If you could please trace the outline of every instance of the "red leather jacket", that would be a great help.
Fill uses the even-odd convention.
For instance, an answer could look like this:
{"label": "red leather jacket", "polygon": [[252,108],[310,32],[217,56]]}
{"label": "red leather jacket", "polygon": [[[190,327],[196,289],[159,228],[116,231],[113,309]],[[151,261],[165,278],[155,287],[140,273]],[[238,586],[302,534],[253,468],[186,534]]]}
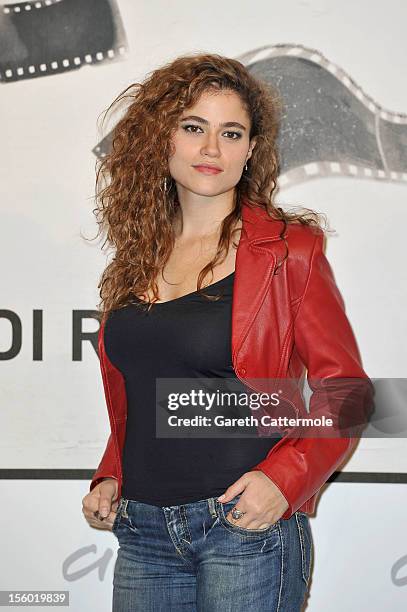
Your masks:
{"label": "red leather jacket", "polygon": [[[307,368],[307,380],[313,392],[310,401],[310,414],[318,404],[318,380],[346,377],[361,379],[372,389],[372,384],[363,369],[355,338],[345,312],[344,302],[335,283],[330,265],[323,252],[323,233],[299,224],[288,224],[284,241],[279,236],[283,227],[282,222],[272,220],[263,209],[244,201],[242,207],[242,231],[236,255],[232,316],[232,362],[235,373],[243,381],[259,378],[301,378]],[[317,494],[329,477],[350,453],[358,441],[357,437],[316,438],[284,436],[254,469],[261,470],[277,485],[290,506],[281,517],[287,520],[297,509],[309,514],[314,512]],[[124,445],[127,411],[125,384],[122,374],[109,360],[104,349],[104,322],[101,323],[98,339],[98,350],[111,431],[104,454],[90,484],[90,491],[105,477],[117,478],[120,498],[122,484],[122,468],[121,459]],[[359,410],[360,396],[355,394],[355,410]],[[279,266],[286,253],[286,243],[288,247],[288,258]]]}

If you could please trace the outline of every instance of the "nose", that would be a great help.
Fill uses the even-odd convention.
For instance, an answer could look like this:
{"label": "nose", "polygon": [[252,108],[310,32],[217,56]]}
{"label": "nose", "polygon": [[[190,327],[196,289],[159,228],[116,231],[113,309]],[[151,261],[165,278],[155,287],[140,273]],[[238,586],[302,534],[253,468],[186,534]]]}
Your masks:
{"label": "nose", "polygon": [[220,157],[220,150],[218,140],[216,133],[212,133],[208,132],[206,136],[202,145],[201,152],[202,155],[208,155],[214,157]]}

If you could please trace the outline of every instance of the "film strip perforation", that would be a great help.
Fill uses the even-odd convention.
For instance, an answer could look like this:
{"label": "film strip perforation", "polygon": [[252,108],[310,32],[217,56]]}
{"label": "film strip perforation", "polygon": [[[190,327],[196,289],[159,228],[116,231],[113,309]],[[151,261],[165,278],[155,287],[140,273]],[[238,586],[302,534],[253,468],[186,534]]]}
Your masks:
{"label": "film strip perforation", "polygon": [[296,185],[302,182],[323,176],[334,176],[371,179],[390,180],[394,181],[407,182],[407,172],[402,172],[388,171],[360,165],[360,166],[344,162],[313,162],[290,170],[281,174],[278,178],[278,183],[279,187],[288,187]]}
{"label": "film strip perforation", "polygon": [[394,112],[383,108],[370,96],[339,66],[330,61],[317,50],[309,48],[296,44],[286,44],[283,43],[264,47],[244,55],[237,58],[248,66],[262,60],[278,56],[293,56],[308,60],[321,66],[331,73],[362,103],[371,111],[379,114],[380,118],[386,121],[401,124],[407,124],[407,114]]}
{"label": "film strip perforation", "polygon": [[29,3],[21,4],[7,4],[3,5],[3,13],[5,14],[20,13],[25,11],[29,11],[33,9],[37,9],[46,8],[54,4],[61,2],[63,0],[40,0],[42,1],[37,1]]}
{"label": "film strip perforation", "polygon": [[69,69],[72,65],[79,66],[82,64],[92,64],[107,59],[113,59],[117,57],[117,55],[123,55],[127,52],[125,46],[121,46],[116,49],[110,49],[106,52],[101,51],[93,54],[86,54],[82,57],[76,55],[73,59],[67,58],[59,61],[55,60],[47,63],[42,63],[36,66],[32,64],[18,67],[13,71],[12,69],[6,69],[4,73],[0,72],[0,80],[9,80],[15,78],[15,76],[24,76],[25,71],[33,75],[38,72],[45,73],[49,73],[61,68]]}

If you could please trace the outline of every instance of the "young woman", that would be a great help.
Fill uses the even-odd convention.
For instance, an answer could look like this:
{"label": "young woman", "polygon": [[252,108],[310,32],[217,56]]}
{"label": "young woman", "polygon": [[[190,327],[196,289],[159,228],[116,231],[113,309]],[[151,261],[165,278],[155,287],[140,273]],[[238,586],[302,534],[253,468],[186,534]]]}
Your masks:
{"label": "young woman", "polygon": [[[277,435],[238,435],[158,437],[157,432],[156,382],[160,379],[231,379],[252,391],[265,389],[257,380],[300,380],[306,368],[312,394],[309,411],[318,413],[332,381],[346,376],[365,384],[348,395],[347,410],[360,413],[369,379],[362,368],[357,346],[328,262],[322,251],[323,232],[316,212],[288,213],[273,204],[278,168],[275,146],[280,106],[276,94],[233,59],[208,54],[181,57],[153,72],[144,82],[130,86],[121,95],[131,102],[114,129],[111,152],[102,160],[97,179],[109,178],[98,196],[100,222],[116,255],[101,276],[101,321],[98,349],[111,429],[106,449],[83,503],[83,512],[91,527],[113,530],[120,544],[114,571],[113,610],[241,611],[300,611],[309,585],[313,544],[308,515],[313,512],[319,489],[354,446],[355,438],[296,435],[279,429]],[[344,394],[330,390],[330,413],[335,416]],[[227,415],[243,415],[238,406],[226,407]],[[295,406],[298,415],[302,397],[297,393]]]}

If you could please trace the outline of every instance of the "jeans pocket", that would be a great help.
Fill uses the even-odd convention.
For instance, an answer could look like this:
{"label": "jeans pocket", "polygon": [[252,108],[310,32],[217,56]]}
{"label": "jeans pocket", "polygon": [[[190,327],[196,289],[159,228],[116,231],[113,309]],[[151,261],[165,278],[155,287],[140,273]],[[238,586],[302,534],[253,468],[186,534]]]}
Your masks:
{"label": "jeans pocket", "polygon": [[312,552],[313,546],[311,529],[308,515],[306,513],[299,511],[295,511],[295,517],[300,545],[301,565],[302,577],[307,586],[309,585],[310,574],[312,558]]}
{"label": "jeans pocket", "polygon": [[218,513],[220,524],[228,530],[240,535],[251,537],[268,534],[278,527],[279,520],[265,528],[254,529],[242,527],[240,525],[230,522],[226,517],[227,515],[239,501],[239,496],[223,504],[219,502],[219,511]]}

